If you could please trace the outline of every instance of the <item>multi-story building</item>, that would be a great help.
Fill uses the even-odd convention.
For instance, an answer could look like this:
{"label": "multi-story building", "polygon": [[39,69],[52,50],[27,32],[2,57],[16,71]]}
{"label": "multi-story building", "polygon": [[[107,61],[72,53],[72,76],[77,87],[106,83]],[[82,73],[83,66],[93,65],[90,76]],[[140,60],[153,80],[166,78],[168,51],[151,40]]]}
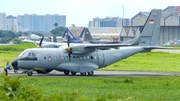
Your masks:
{"label": "multi-story building", "polygon": [[15,17],[11,15],[10,15],[6,17],[5,26],[5,30],[9,30],[17,32],[18,30],[17,21],[16,17]]}
{"label": "multi-story building", "polygon": [[66,16],[62,15],[54,14],[56,15],[45,14],[47,15],[38,15],[34,14],[32,15],[24,14],[26,15],[21,15],[17,16],[18,22],[19,31],[43,31],[48,32],[54,29],[55,28],[54,24],[57,23],[59,27],[60,26],[64,26],[65,28],[66,24]]}
{"label": "multi-story building", "polygon": [[117,27],[128,26],[129,24],[129,20],[127,19],[122,19],[118,17],[111,17],[101,18],[97,17],[92,20],[94,21],[89,21],[88,27]]}
{"label": "multi-story building", "polygon": [[6,15],[5,13],[0,13],[0,30],[5,30],[5,27]]}

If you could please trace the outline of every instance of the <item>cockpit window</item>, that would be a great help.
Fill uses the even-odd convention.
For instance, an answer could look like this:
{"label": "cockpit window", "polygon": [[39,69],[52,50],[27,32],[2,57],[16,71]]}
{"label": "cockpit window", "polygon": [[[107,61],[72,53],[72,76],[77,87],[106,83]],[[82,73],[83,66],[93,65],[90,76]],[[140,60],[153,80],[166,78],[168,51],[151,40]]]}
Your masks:
{"label": "cockpit window", "polygon": [[28,55],[28,57],[31,57],[32,55],[31,51]]}
{"label": "cockpit window", "polygon": [[20,57],[24,56],[28,56],[29,52],[30,51],[24,51],[18,56]]}
{"label": "cockpit window", "polygon": [[36,57],[36,54],[34,53],[32,53],[32,57]]}
{"label": "cockpit window", "polygon": [[22,57],[28,57],[26,56],[31,57],[36,57],[36,54],[32,52],[28,51],[24,51],[18,56],[20,57],[24,56]]}

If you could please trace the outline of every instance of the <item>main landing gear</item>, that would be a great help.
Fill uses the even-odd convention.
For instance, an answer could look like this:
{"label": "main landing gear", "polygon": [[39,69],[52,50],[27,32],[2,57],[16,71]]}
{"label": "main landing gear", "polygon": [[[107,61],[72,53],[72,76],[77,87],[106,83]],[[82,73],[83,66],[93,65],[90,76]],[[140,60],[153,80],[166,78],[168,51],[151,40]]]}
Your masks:
{"label": "main landing gear", "polygon": [[[85,76],[87,73],[90,77],[91,76],[94,74],[94,71],[90,71],[92,72],[83,72],[79,73],[82,75],[80,76]],[[70,73],[70,71],[64,71],[65,76],[66,75],[69,75]],[[71,70],[71,75],[76,75],[77,72],[72,72]]]}

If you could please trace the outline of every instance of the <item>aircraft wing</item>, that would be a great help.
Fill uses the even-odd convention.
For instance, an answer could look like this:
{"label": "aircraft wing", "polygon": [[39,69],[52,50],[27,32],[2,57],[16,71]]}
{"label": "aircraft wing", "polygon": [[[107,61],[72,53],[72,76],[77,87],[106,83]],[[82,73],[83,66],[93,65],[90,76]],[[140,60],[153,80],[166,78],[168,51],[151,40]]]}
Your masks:
{"label": "aircraft wing", "polygon": [[130,44],[85,44],[85,46],[83,47],[88,48],[101,48],[99,49],[108,48],[116,48],[124,46],[130,46]]}
{"label": "aircraft wing", "polygon": [[112,48],[117,48],[127,46],[129,46],[129,44],[71,44],[73,45],[69,45],[71,46],[65,49],[68,51],[71,51],[73,55],[74,54],[78,54],[91,52],[96,50],[97,49],[106,50]]}
{"label": "aircraft wing", "polygon": [[63,45],[67,43],[56,43],[50,42],[52,43],[46,43],[42,45],[42,48],[58,48]]}

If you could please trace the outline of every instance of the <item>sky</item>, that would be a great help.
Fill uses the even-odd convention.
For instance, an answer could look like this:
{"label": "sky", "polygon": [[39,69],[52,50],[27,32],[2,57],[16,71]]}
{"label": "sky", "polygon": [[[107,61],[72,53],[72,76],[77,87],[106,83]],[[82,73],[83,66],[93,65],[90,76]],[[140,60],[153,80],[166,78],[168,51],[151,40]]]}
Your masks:
{"label": "sky", "polygon": [[164,9],[169,6],[180,6],[180,0],[0,0],[0,13],[6,13],[6,17],[8,15],[18,16],[16,15],[33,14],[42,15],[49,14],[53,14],[66,15],[66,27],[70,27],[73,23],[74,24],[78,27],[86,27],[88,26],[88,22],[93,20],[93,18],[98,17],[102,18],[109,17],[131,18],[137,14],[137,13],[142,12],[144,11],[149,12],[153,9]]}

